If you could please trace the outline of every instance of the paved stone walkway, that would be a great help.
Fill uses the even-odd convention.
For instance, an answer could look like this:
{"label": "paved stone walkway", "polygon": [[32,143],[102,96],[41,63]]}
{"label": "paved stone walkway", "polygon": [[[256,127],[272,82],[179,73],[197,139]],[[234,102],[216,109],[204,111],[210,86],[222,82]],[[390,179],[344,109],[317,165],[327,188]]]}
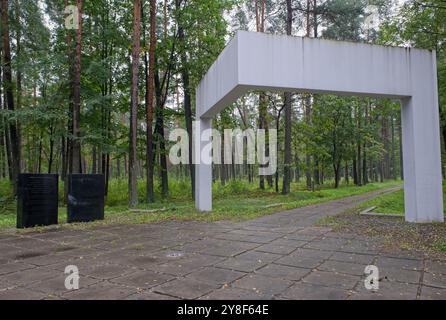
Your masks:
{"label": "paved stone walkway", "polygon": [[[382,191],[335,201],[329,203],[297,209],[241,223],[222,222],[218,223],[174,222],[147,225],[109,226],[83,231],[56,229],[42,233],[34,233],[21,236],[0,234],[0,299],[248,299],[446,299],[446,261],[432,261],[418,255],[405,252],[383,252],[378,240],[350,234],[334,233],[330,229],[314,227],[314,223],[322,216],[337,214],[381,193]],[[374,293],[366,290],[364,284],[364,268],[371,264],[379,266],[381,280],[379,292]],[[69,265],[78,266],[80,273],[80,290],[66,291],[64,269]]]}

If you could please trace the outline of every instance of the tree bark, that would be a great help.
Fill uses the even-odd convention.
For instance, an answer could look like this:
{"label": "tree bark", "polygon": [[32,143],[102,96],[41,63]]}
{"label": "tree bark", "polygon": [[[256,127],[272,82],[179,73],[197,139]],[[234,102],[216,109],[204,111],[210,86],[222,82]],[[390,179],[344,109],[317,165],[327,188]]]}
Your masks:
{"label": "tree bark", "polygon": [[[313,185],[311,169],[311,156],[307,147],[306,154],[306,160],[305,158],[306,168],[305,172],[306,180],[306,184],[307,190],[313,190]],[[311,6],[312,5],[311,0],[307,0],[306,7],[306,37],[311,37]],[[305,121],[308,126],[311,120],[311,95],[306,95],[304,99],[305,109]]]}
{"label": "tree bark", "polygon": [[156,117],[156,125],[155,130],[158,147],[160,163],[161,192],[161,193],[164,198],[168,196],[168,182],[167,159],[167,155],[165,139],[164,128],[164,106],[165,102],[162,96],[162,90],[159,77],[159,73],[157,69],[155,69],[155,86],[157,106],[155,113]]}
{"label": "tree bark", "polygon": [[[1,7],[2,33],[3,55],[3,85],[5,93],[7,107],[10,112],[14,112],[15,110],[14,98],[12,81],[11,58],[9,28],[8,5],[8,0],[2,0]],[[20,170],[21,157],[20,148],[20,138],[18,132],[18,127],[16,121],[9,121],[9,135],[11,147],[11,168],[14,191],[15,194],[17,190],[17,181]]]}
{"label": "tree bark", "polygon": [[396,174],[396,165],[395,146],[395,120],[393,114],[391,117],[391,176],[393,180],[396,180],[397,179]]}
{"label": "tree bark", "polygon": [[[364,185],[368,184],[369,180],[368,177],[367,158],[367,144],[368,143],[364,142],[363,147],[363,156],[362,173],[363,171],[362,177],[363,177],[362,181]],[[368,124],[369,122],[369,110],[371,105],[369,100],[368,102],[365,106],[365,124]]]}
{"label": "tree bark", "polygon": [[402,130],[402,125],[401,118],[400,116],[398,124],[399,140],[400,161],[400,176],[403,181],[404,179],[404,166],[403,149]]}
{"label": "tree bark", "polygon": [[[307,145],[306,156],[306,160],[305,158],[306,166],[305,172],[306,180],[306,184],[307,190],[312,190],[313,188],[313,184],[311,170],[311,156],[309,152],[308,146]],[[310,125],[311,119],[311,98],[309,95],[304,98],[305,102],[305,121],[307,125]]]}
{"label": "tree bark", "polygon": [[[363,182],[363,176],[362,178],[363,173],[362,166],[362,142],[360,137],[357,142],[357,170],[358,182],[358,186],[362,186]],[[358,131],[361,131],[362,125],[361,117],[362,115],[361,108],[362,107],[358,106],[356,114]]]}
{"label": "tree bark", "polygon": [[[186,52],[183,49],[180,56],[181,58],[181,76],[183,84],[184,98],[184,107],[186,128],[187,130],[189,142],[189,167],[191,182],[192,196],[195,200],[195,166],[193,163],[193,122],[193,118],[191,98],[190,79],[188,68],[188,64]],[[179,42],[184,44],[185,40],[185,35],[183,27],[179,24],[178,31]],[[180,5],[180,1],[176,0],[176,5],[178,10]]]}
{"label": "tree bark", "polygon": [[147,135],[146,140],[147,145],[146,154],[147,176],[146,196],[149,203],[154,202],[154,173],[153,150],[153,118],[155,87],[154,83],[155,67],[156,34],[156,0],[150,0],[150,42],[148,64],[146,55],[146,124]]}
{"label": "tree bark", "polygon": [[73,103],[72,126],[73,137],[72,144],[72,151],[71,155],[72,159],[72,173],[77,174],[82,173],[81,153],[80,134],[80,120],[81,98],[81,65],[82,43],[82,0],[76,0],[76,4],[79,12],[79,20],[78,27],[76,30],[76,37],[74,62],[73,73]]}
{"label": "tree bark", "polygon": [[[285,93],[285,143],[284,150],[285,148],[284,161],[284,171],[283,186],[282,193],[285,195],[290,193],[291,189],[291,174],[292,152],[292,97],[291,93]],[[292,0],[287,0],[287,36],[292,34],[293,15]]]}
{"label": "tree bark", "polygon": [[133,27],[132,63],[131,70],[131,94],[130,117],[130,127],[129,160],[129,205],[131,208],[136,207],[138,203],[137,180],[138,171],[137,158],[137,130],[138,98],[138,86],[139,66],[141,23],[141,0],[134,0]]}
{"label": "tree bark", "polygon": [[[0,132],[0,178],[6,178],[7,176],[7,161],[6,148],[5,150],[6,144],[6,132],[7,128],[5,119],[1,110],[3,110],[3,97],[2,86],[0,85],[0,128],[3,128]],[[1,58],[0,59],[0,84],[2,83],[2,77],[3,71],[2,69]],[[0,57],[2,56],[1,40],[0,43]]]}

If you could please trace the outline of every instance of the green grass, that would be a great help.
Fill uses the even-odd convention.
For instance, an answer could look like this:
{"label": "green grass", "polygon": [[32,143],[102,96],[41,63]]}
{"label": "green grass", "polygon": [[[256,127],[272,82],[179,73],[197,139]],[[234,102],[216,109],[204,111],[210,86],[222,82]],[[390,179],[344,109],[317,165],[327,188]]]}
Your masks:
{"label": "green grass", "polygon": [[441,241],[437,243],[436,244],[437,251],[438,250],[441,252],[446,252],[446,241]]}
{"label": "green grass", "polygon": [[360,208],[364,210],[373,207],[377,207],[372,211],[374,212],[386,214],[393,214],[404,215],[405,210],[404,207],[404,192],[405,191],[401,190],[396,192],[383,195],[374,199],[365,202],[361,204]]}
{"label": "green grass", "polygon": [[9,181],[4,180],[0,180],[0,229],[3,228],[9,227],[14,225],[16,220],[15,212],[16,208],[12,190]]}
{"label": "green grass", "polygon": [[[404,215],[405,211],[404,200],[404,192],[405,191],[401,190],[396,192],[383,195],[363,203],[360,205],[360,209],[364,210],[373,207],[377,207],[373,212],[396,215]],[[445,207],[446,209],[446,185],[443,189]]]}
{"label": "green grass", "polygon": [[[141,203],[137,208],[141,210],[161,210],[157,212],[139,213],[129,211],[127,204],[128,200],[127,181],[123,180],[113,180],[110,184],[110,190],[106,202],[106,217],[104,221],[87,224],[71,225],[75,227],[84,227],[105,224],[139,224],[173,220],[187,221],[191,220],[200,221],[210,221],[229,220],[238,221],[247,220],[280,211],[325,202],[332,200],[399,185],[400,182],[392,181],[380,184],[371,184],[362,187],[350,186],[342,186],[338,189],[334,189],[329,185],[323,186],[319,191],[313,192],[306,191],[304,185],[295,183],[292,187],[293,192],[285,197],[270,190],[261,191],[256,184],[250,184],[244,181],[232,181],[223,186],[219,183],[215,183],[213,187],[214,197],[214,212],[204,214],[196,211],[193,203],[190,199],[190,184],[186,181],[170,180],[170,196],[162,201],[158,189],[156,193],[157,202],[153,204],[144,203],[145,185],[144,181],[140,181],[138,186],[139,196]],[[4,181],[0,181],[0,229],[14,228],[16,223],[16,209],[9,183]],[[63,203],[63,184],[59,191],[60,197],[59,223],[63,225],[66,221],[66,209]]]}

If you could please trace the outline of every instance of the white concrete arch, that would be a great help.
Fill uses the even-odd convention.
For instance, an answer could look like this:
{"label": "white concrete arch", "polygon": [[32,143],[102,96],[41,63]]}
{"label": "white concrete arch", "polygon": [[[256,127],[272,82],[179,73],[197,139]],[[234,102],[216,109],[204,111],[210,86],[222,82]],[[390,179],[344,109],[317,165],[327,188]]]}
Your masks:
{"label": "white concrete arch", "polygon": [[[238,32],[206,74],[196,90],[196,100],[197,118],[200,124],[196,131],[195,144],[195,160],[199,159],[201,149],[209,141],[200,141],[201,134],[204,130],[212,128],[212,118],[248,91],[256,90],[306,92],[393,98],[402,100],[402,110],[404,174],[406,220],[410,222],[444,222],[442,184],[436,54],[431,51],[297,37],[270,35],[262,33]],[[201,211],[212,211],[212,166],[202,163],[196,167],[196,208]]]}

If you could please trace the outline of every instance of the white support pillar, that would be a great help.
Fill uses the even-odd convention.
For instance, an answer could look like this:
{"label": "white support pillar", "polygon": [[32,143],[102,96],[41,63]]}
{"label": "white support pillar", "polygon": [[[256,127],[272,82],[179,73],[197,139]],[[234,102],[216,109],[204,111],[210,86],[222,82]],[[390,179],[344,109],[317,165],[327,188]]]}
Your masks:
{"label": "white support pillar", "polygon": [[403,153],[404,167],[404,178],[406,221],[419,223],[428,222],[444,222],[441,162],[440,126],[436,69],[436,56],[433,51],[430,59],[425,58],[426,53],[421,51],[412,51],[410,56],[411,62],[411,75],[412,97],[402,100]]}
{"label": "white support pillar", "polygon": [[208,118],[201,118],[197,123],[195,130],[195,138],[194,144],[196,169],[195,170],[195,201],[197,210],[204,212],[208,212],[212,211],[212,154],[210,146],[212,146],[211,132],[212,130],[212,119]]}

